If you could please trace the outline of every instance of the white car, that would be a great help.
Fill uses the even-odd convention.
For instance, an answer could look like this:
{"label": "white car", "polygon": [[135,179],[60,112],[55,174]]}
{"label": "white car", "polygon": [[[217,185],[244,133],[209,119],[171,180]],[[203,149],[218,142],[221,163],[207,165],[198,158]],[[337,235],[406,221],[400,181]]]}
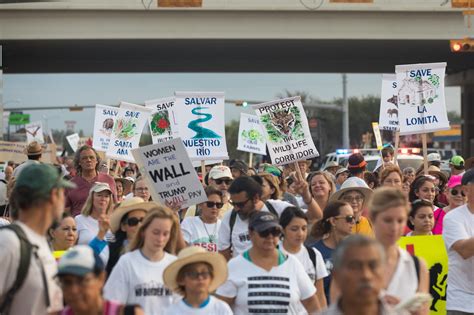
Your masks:
{"label": "white car", "polygon": [[[413,167],[416,171],[423,163],[423,157],[415,154],[397,154],[397,163],[402,171],[407,167]],[[371,172],[374,171],[378,164],[381,164],[381,155],[369,155],[364,157],[364,158],[367,163],[366,169]],[[347,157],[341,161],[341,165],[345,167],[347,166]]]}

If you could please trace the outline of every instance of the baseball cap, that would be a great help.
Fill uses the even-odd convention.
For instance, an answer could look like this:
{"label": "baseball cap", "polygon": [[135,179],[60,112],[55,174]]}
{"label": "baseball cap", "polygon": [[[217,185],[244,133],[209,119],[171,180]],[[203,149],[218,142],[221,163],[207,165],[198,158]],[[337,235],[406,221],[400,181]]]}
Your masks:
{"label": "baseball cap", "polygon": [[91,272],[96,272],[104,270],[104,265],[100,257],[94,252],[92,248],[86,245],[77,245],[70,249],[63,255],[59,261],[58,266],[58,276],[69,275],[73,275],[82,277]]}
{"label": "baseball cap", "polygon": [[75,188],[76,186],[74,183],[64,180],[58,170],[52,166],[47,164],[31,164],[23,169],[17,179],[15,184],[15,188],[19,188],[23,187],[28,188],[32,190],[38,194],[43,195],[48,194],[54,188]]}
{"label": "baseball cap", "polygon": [[234,168],[242,172],[243,173],[247,173],[248,169],[248,166],[244,161],[240,160],[236,160],[238,159],[234,160],[230,163],[230,169],[232,169]]}
{"label": "baseball cap", "polygon": [[461,183],[463,184],[461,185],[466,185],[470,183],[474,182],[474,169],[469,169],[471,170],[466,171],[462,177]]}
{"label": "baseball cap", "polygon": [[439,153],[431,153],[427,155],[427,158],[428,162],[441,162],[441,157]]}
{"label": "baseball cap", "polygon": [[457,155],[452,157],[449,163],[456,167],[464,167],[464,164],[465,162],[462,156]]}
{"label": "baseball cap", "polygon": [[453,188],[459,185],[462,185],[462,176],[460,175],[452,175],[449,180],[447,184],[448,188]]}
{"label": "baseball cap", "polygon": [[350,155],[348,159],[348,164],[347,168],[350,169],[354,169],[366,167],[367,163],[361,153],[355,153],[351,155]]}
{"label": "baseball cap", "polygon": [[277,217],[271,213],[266,211],[258,211],[251,216],[249,220],[249,229],[258,232],[262,232],[269,229],[274,227],[278,227],[281,228]]}
{"label": "baseball cap", "polygon": [[328,162],[324,169],[325,170],[329,169],[330,168],[339,167],[339,164],[337,162],[333,161],[329,162]]}
{"label": "baseball cap", "polygon": [[214,179],[225,178],[229,178],[233,179],[233,177],[231,171],[229,167],[225,166],[217,165],[219,166],[215,166],[210,170],[209,174],[209,178]]}
{"label": "baseball cap", "polygon": [[108,192],[112,193],[112,191],[108,183],[102,182],[95,182],[93,187],[90,189],[90,193],[95,192],[93,193],[98,193],[104,191],[110,191]]}

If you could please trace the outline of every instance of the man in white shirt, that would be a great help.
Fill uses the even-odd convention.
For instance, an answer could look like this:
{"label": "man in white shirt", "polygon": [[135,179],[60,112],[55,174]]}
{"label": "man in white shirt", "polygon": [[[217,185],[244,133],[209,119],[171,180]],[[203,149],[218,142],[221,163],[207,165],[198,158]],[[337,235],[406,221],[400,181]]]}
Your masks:
{"label": "man in white shirt", "polygon": [[40,164],[39,160],[41,159],[42,153],[42,147],[38,142],[34,141],[30,143],[29,143],[27,147],[25,149],[25,154],[27,155],[28,159],[28,160],[21,164],[17,167],[14,170],[12,176],[16,178],[20,175],[21,171],[28,166],[34,164]]}
{"label": "man in white shirt", "polygon": [[468,200],[467,204],[451,210],[444,218],[443,225],[443,237],[448,253],[448,269],[449,267],[447,290],[447,302],[446,307],[448,315],[474,315],[474,169],[471,169],[462,176],[462,189]]}
{"label": "man in white shirt", "polygon": [[[15,216],[19,219],[12,224],[13,228],[5,227],[0,230],[0,256],[2,263],[2,271],[0,275],[0,297],[9,296],[5,301],[11,301],[9,312],[1,309],[0,313],[13,314],[44,314],[58,312],[63,308],[62,293],[54,278],[57,272],[57,266],[46,239],[47,232],[52,223],[60,219],[64,210],[64,188],[74,188],[72,184],[63,180],[58,172],[54,167],[44,164],[34,164],[24,168],[18,177],[10,197],[11,207],[17,211]],[[16,292],[12,293],[11,289],[16,282],[18,270],[22,260],[21,246],[27,242],[20,241],[19,235],[24,233],[24,239],[33,246],[29,249],[31,253],[30,262],[26,262],[28,271],[22,285]],[[0,302],[1,307],[5,307],[4,300]],[[18,232],[12,231],[15,226]]]}

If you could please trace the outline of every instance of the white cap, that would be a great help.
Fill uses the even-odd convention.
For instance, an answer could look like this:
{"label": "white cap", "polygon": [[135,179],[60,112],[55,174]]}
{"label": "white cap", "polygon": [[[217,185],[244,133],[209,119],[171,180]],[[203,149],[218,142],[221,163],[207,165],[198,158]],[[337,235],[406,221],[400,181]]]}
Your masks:
{"label": "white cap", "polygon": [[439,153],[431,153],[427,155],[427,158],[428,162],[441,162],[441,157]]}
{"label": "white cap", "polygon": [[112,191],[108,183],[100,182],[96,182],[92,188],[91,187],[90,193],[94,192],[97,193],[108,190],[111,194],[112,192]]}
{"label": "white cap", "polygon": [[99,269],[103,269],[103,264],[100,258],[95,254],[91,247],[84,245],[76,245],[64,254],[59,261],[58,266],[58,275],[72,275],[83,276],[89,273]]}
{"label": "white cap", "polygon": [[225,166],[217,165],[219,166],[215,166],[210,170],[209,174],[209,178],[214,179],[225,178],[229,178],[233,179],[233,177],[231,171],[229,167]]}

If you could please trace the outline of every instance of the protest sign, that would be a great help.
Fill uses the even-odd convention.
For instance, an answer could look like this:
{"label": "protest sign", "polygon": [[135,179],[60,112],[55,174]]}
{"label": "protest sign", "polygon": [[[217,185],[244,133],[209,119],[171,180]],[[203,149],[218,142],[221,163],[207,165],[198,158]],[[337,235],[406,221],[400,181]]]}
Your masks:
{"label": "protest sign", "polygon": [[244,113],[241,113],[240,120],[239,130],[238,145],[237,150],[243,151],[257,154],[266,155],[266,143],[263,130],[258,117],[257,116]]}
{"label": "protest sign", "polygon": [[113,131],[111,135],[110,142],[106,155],[109,158],[129,162],[134,162],[133,156],[131,150],[139,147],[139,143],[142,131],[149,115],[151,110],[145,107],[128,103],[124,103],[124,106],[119,108],[114,124]]}
{"label": "protest sign", "polygon": [[[0,141],[0,162],[15,161],[15,163],[21,163],[27,160],[26,152],[27,142],[14,142]],[[42,156],[40,160],[41,162],[51,164],[56,162],[56,144],[43,144],[43,149]]]}
{"label": "protest sign", "polygon": [[302,160],[310,159],[319,156],[319,154],[314,144],[310,133],[306,116],[299,96],[281,99],[253,106],[261,123],[266,135],[267,144],[273,164],[279,165],[283,165]]}
{"label": "protest sign", "polygon": [[377,148],[378,150],[382,150],[383,146],[381,135],[379,127],[379,124],[376,122],[372,122],[372,126],[376,141]]}
{"label": "protest sign", "polygon": [[[211,166],[217,165],[223,163],[223,160],[209,160],[204,162],[205,166],[206,166],[213,165]],[[202,167],[201,166],[201,161],[192,161],[192,164],[194,168]]]}
{"label": "protest sign", "polygon": [[450,128],[446,110],[444,88],[444,82],[446,63],[433,63],[431,64],[422,64],[400,65],[396,65],[396,72],[398,91],[397,99],[399,108],[399,119],[400,135],[427,133],[442,130],[446,130]]}
{"label": "protest sign", "polygon": [[169,97],[149,101],[145,101],[145,106],[152,109],[151,115],[148,120],[152,138],[153,143],[159,143],[167,141],[173,138],[178,137],[177,126],[174,109],[175,101],[175,97]]}
{"label": "protest sign", "polygon": [[398,242],[399,246],[403,249],[407,250],[411,254],[424,259],[427,265],[427,269],[429,270],[429,293],[432,295],[433,299],[430,305],[430,315],[441,314],[446,314],[446,290],[448,271],[448,257],[444,243],[441,235],[431,235],[429,236],[414,236],[402,237]]}
{"label": "protest sign", "polygon": [[80,137],[79,136],[77,133],[76,133],[66,136],[66,138],[73,151],[76,152],[79,146]]}
{"label": "protest sign", "polygon": [[108,147],[110,142],[110,138],[113,130],[114,125],[114,121],[118,113],[118,108],[109,106],[102,105],[96,104],[95,117],[94,127],[93,142],[93,147],[96,151],[101,152],[107,152]]}
{"label": "protest sign", "polygon": [[41,121],[35,121],[37,122],[33,122],[26,125],[25,126],[27,138],[27,143],[32,143],[30,142],[36,141],[41,144],[45,143],[43,134],[43,130]]}
{"label": "protest sign", "polygon": [[395,131],[398,130],[398,124],[399,126],[398,117],[398,92],[396,74],[382,74],[382,86],[380,104],[379,126],[381,130],[391,130]]}
{"label": "protest sign", "polygon": [[177,116],[178,132],[185,146],[191,160],[222,160],[228,159],[228,155],[226,143],[225,132],[224,93],[220,92],[175,92],[176,102],[174,111],[180,114]]}
{"label": "protest sign", "polygon": [[132,150],[133,155],[142,173],[146,178],[152,188],[152,192],[153,200],[160,201],[164,204],[178,204],[180,208],[184,208],[206,201],[207,197],[205,192],[192,165],[182,141],[179,137],[169,141],[151,145]]}

